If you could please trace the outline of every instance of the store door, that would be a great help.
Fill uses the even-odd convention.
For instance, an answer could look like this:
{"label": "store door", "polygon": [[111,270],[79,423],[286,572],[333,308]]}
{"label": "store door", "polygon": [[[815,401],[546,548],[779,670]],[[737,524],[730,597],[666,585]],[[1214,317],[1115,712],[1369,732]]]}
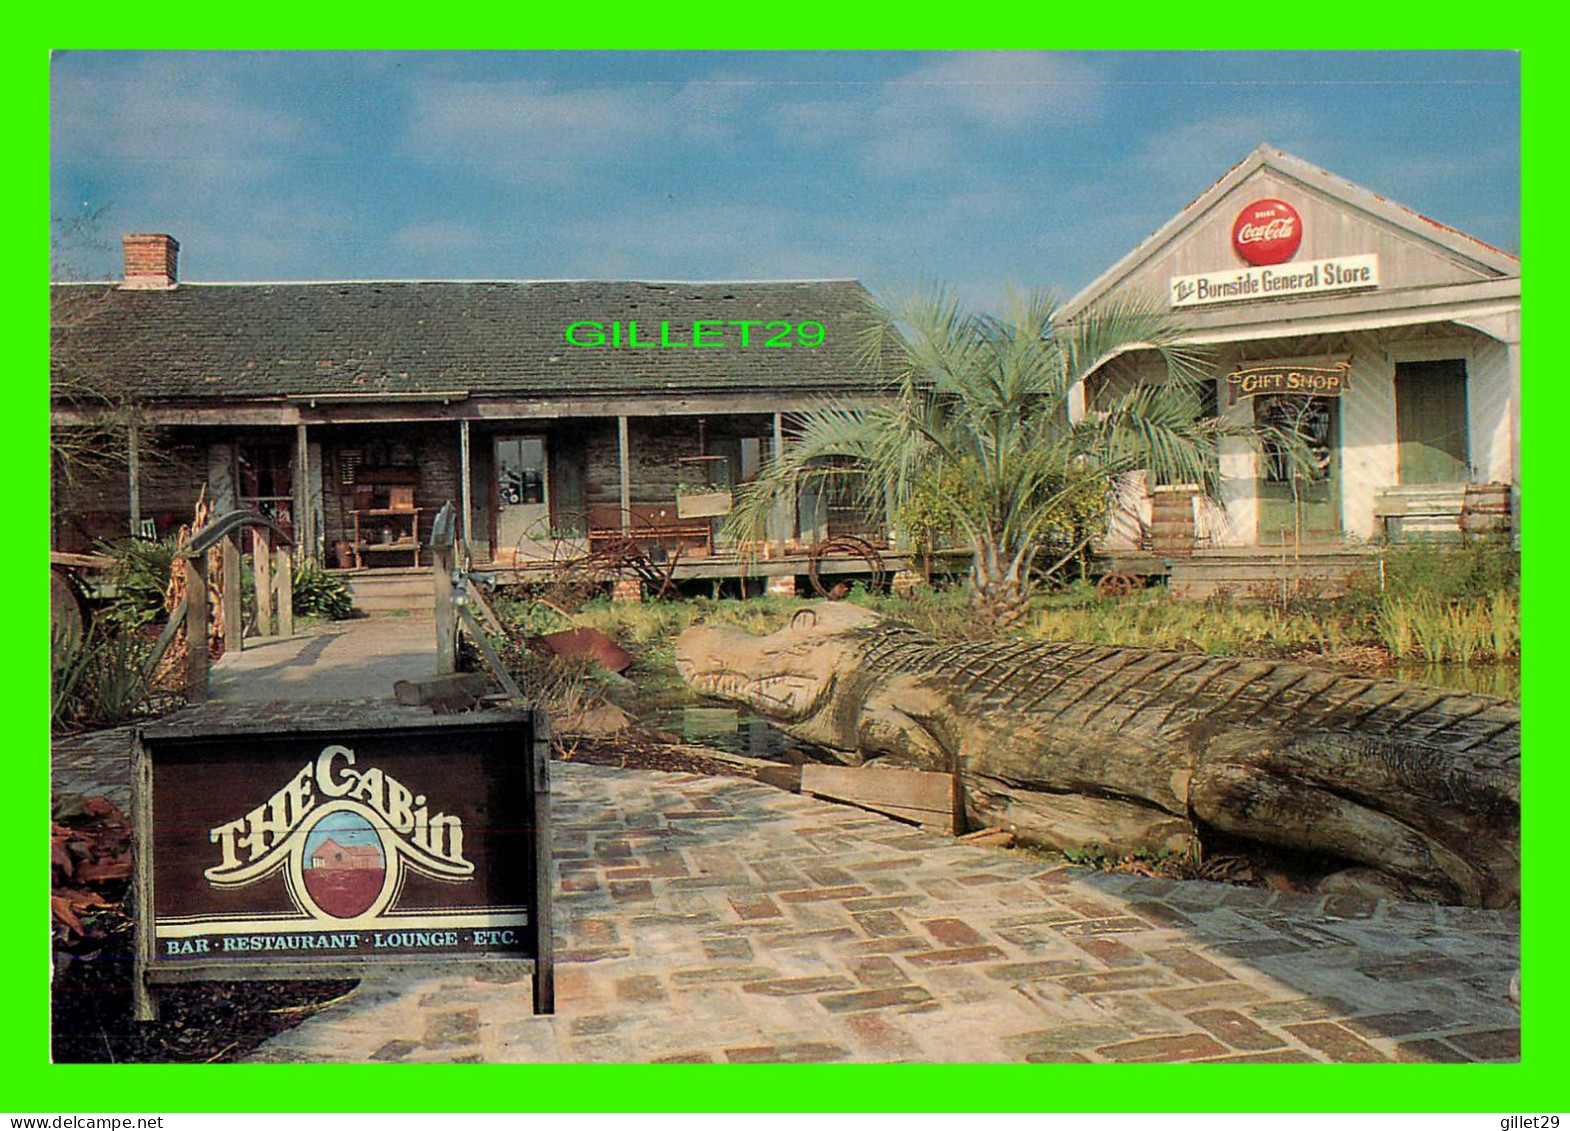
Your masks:
{"label": "store door", "polygon": [[550,558],[548,461],[545,437],[537,435],[504,435],[495,437],[494,458],[497,512],[495,557],[503,558]]}
{"label": "store door", "polygon": [[1308,472],[1293,467],[1281,445],[1264,444],[1258,488],[1259,544],[1293,544],[1340,541],[1342,533],[1339,434],[1339,399],[1283,395],[1255,397],[1255,422],[1295,434],[1303,439],[1315,464]]}
{"label": "store door", "polygon": [[1466,373],[1464,360],[1397,363],[1395,370],[1396,419],[1398,448],[1398,478],[1401,485],[1463,483],[1470,481]]}

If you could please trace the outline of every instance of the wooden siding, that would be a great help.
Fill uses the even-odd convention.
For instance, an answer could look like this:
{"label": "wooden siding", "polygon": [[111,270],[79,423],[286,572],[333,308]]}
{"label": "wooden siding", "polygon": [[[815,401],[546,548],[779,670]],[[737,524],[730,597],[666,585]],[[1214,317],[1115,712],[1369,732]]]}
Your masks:
{"label": "wooden siding", "polygon": [[[1255,172],[1116,283],[1111,294],[1139,291],[1166,296],[1171,277],[1244,268],[1231,243],[1232,226],[1240,209],[1256,199],[1275,197],[1291,203],[1303,219],[1304,236],[1293,262],[1303,262],[1355,254],[1375,253],[1379,255],[1380,290],[1456,284],[1498,277],[1478,264],[1466,262],[1452,252],[1388,224],[1291,177],[1263,167]],[[1291,298],[1235,304],[1256,307],[1268,302],[1291,303]]]}

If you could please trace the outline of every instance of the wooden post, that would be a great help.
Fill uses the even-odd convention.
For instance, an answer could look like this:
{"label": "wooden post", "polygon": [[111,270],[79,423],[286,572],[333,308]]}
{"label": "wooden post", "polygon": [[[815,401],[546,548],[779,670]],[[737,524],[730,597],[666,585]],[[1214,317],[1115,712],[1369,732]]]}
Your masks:
{"label": "wooden post", "polygon": [[618,417],[618,443],[620,474],[620,501],[622,534],[624,538],[631,536],[629,431],[627,416],[622,415]]}
{"label": "wooden post", "polygon": [[[778,543],[781,549],[791,536],[791,519],[796,509],[797,504],[794,491],[790,491],[789,496],[777,498],[773,506],[767,534],[768,541]],[[784,457],[783,413],[775,412],[773,416],[773,443],[771,459],[776,462]]]}
{"label": "wooden post", "polygon": [[263,636],[271,636],[272,620],[272,581],[270,533],[265,527],[253,526],[250,531],[259,634]]}
{"label": "wooden post", "polygon": [[158,999],[147,979],[147,973],[154,956],[154,932],[150,927],[153,910],[150,896],[153,876],[152,845],[153,839],[151,766],[143,745],[141,728],[137,727],[133,733],[132,760],[133,837],[134,905],[139,924],[146,924],[149,929],[138,929],[135,934],[132,992],[132,1014],[136,1021],[157,1021],[159,1016]]}
{"label": "wooden post", "polygon": [[532,712],[532,769],[534,780],[534,812],[536,881],[535,912],[531,926],[534,935],[533,1004],[535,1014],[554,1014],[555,993],[553,932],[551,911],[553,898],[551,817],[549,772],[550,754],[549,716],[546,711],[537,709]]}
{"label": "wooden post", "polygon": [[293,504],[295,511],[293,519],[293,536],[302,563],[313,557],[314,539],[310,526],[310,509],[309,452],[306,425],[302,422],[296,425],[296,448],[293,491]]}
{"label": "wooden post", "polygon": [[436,674],[441,675],[456,672],[457,616],[453,600],[452,566],[453,546],[432,543],[431,550],[433,565],[434,610],[436,637]]}
{"label": "wooden post", "polygon": [[293,633],[292,592],[292,563],[289,548],[281,546],[276,549],[274,558],[276,582],[276,589],[278,596],[278,613],[279,635],[283,637],[291,637]]}
{"label": "wooden post", "polygon": [[460,490],[462,513],[461,531],[465,545],[469,547],[471,554],[474,545],[471,482],[471,462],[470,429],[469,420],[460,420]]}
{"label": "wooden post", "polygon": [[221,544],[221,592],[224,624],[223,635],[226,653],[230,651],[239,652],[243,650],[243,616],[241,555],[238,532],[234,531],[225,535]]}
{"label": "wooden post", "polygon": [[129,532],[132,537],[139,537],[141,533],[140,460],[140,440],[138,427],[134,421],[128,425],[128,481],[129,503]]}
{"label": "wooden post", "polygon": [[187,601],[185,626],[187,639],[188,673],[186,692],[187,701],[192,704],[206,703],[208,693],[209,651],[208,639],[209,615],[207,553],[203,551],[186,558],[184,569]]}

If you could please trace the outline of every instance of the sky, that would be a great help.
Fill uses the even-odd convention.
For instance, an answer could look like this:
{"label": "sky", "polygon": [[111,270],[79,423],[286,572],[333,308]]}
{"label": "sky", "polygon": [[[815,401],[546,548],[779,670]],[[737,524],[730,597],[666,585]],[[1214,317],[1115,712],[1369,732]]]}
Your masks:
{"label": "sky", "polygon": [[996,308],[1008,286],[1079,290],[1265,141],[1487,242],[1520,253],[1520,59],[1508,52],[507,52],[61,52],[51,63],[52,211],[62,238],[56,274],[78,278],[116,278],[123,232],[167,231],[180,241],[182,281],[366,279],[860,279],[884,298],[942,284],[980,308]]}

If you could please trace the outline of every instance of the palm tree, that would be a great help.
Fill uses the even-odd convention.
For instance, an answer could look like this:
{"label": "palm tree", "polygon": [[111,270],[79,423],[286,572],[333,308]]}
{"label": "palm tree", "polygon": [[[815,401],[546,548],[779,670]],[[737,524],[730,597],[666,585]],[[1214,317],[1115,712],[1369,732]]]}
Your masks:
{"label": "palm tree", "polygon": [[[880,510],[886,497],[898,506],[924,487],[972,554],[969,593],[980,622],[994,629],[1008,627],[1021,617],[1038,576],[1037,562],[1050,529],[1072,503],[1094,492],[1107,511],[1129,474],[1143,468],[1158,481],[1194,483],[1214,495],[1219,422],[1201,418],[1201,380],[1208,376],[1204,353],[1182,343],[1179,325],[1156,306],[1135,302],[1106,306],[1063,324],[1054,320],[1054,301],[1044,293],[1010,294],[1007,314],[998,318],[968,311],[941,292],[878,311],[861,349],[863,363],[881,364],[890,377],[889,397],[873,403],[830,402],[792,418],[794,440],[743,491],[726,529],[733,538],[758,539],[775,500],[813,481],[854,485],[865,504]],[[1073,421],[1067,408],[1071,389],[1105,362],[1130,350],[1152,350],[1164,365],[1165,381],[1137,385]]]}

